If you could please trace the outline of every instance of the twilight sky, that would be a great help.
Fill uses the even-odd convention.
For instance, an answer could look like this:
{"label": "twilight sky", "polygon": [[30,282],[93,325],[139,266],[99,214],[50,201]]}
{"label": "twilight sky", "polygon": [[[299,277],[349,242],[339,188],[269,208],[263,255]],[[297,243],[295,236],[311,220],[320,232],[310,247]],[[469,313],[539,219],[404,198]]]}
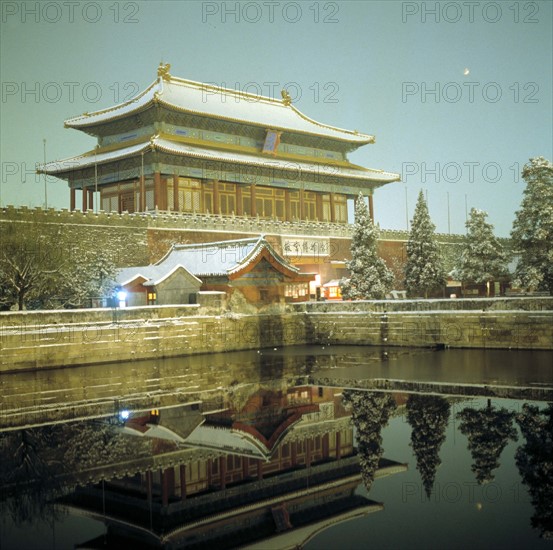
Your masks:
{"label": "twilight sky", "polygon": [[[439,232],[464,233],[465,204],[487,210],[498,235],[507,237],[524,188],[519,172],[528,158],[541,155],[553,160],[552,128],[553,14],[551,1],[465,2],[340,1],[180,2],[175,1],[1,2],[0,64],[2,92],[0,129],[1,177],[1,205],[44,205],[44,177],[34,175],[35,163],[44,161],[44,138],[47,161],[66,158],[94,148],[95,140],[81,132],[63,128],[63,120],[124,101],[153,82],[159,61],[170,62],[172,75],[280,98],[280,89],[287,87],[295,105],[306,115],[321,122],[374,135],[377,141],[350,155],[351,162],[402,174],[402,181],[376,190],[375,215],[382,228],[406,229],[406,196],[409,219],[421,187],[427,194],[430,212]],[[48,206],[68,208],[70,196],[65,182],[49,177],[47,185]]]}

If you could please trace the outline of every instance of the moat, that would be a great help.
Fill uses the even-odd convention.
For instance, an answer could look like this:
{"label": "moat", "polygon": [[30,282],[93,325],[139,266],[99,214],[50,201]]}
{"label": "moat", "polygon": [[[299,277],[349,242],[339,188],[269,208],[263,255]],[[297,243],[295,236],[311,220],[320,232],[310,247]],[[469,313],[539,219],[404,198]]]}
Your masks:
{"label": "moat", "polygon": [[453,350],[317,345],[267,349],[4,374],[0,377],[1,391],[2,519],[1,548],[205,548],[358,548],[370,544],[378,548],[545,547],[552,534],[553,479],[551,475],[553,377],[550,351]]}

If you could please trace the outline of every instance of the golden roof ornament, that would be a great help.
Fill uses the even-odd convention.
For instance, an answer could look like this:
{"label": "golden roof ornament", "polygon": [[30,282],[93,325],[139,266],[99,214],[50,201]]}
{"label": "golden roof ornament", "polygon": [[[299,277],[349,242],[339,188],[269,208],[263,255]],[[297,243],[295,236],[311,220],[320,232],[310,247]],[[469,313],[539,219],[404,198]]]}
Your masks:
{"label": "golden roof ornament", "polygon": [[160,63],[157,70],[157,76],[162,78],[163,80],[168,81],[172,78],[169,72],[171,66],[169,63],[165,64],[161,61]]}
{"label": "golden roof ornament", "polygon": [[292,102],[291,96],[290,95],[286,89],[282,89],[284,90],[281,90],[282,101],[285,106],[290,106]]}

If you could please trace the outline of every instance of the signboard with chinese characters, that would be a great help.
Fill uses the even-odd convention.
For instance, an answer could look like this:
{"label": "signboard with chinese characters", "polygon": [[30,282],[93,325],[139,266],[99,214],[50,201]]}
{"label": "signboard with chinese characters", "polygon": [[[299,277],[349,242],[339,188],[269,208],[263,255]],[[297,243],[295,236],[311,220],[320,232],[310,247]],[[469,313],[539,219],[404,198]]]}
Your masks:
{"label": "signboard with chinese characters", "polygon": [[284,237],[282,241],[283,253],[286,258],[294,257],[328,257],[330,254],[330,238],[324,238]]}
{"label": "signboard with chinese characters", "polygon": [[267,132],[262,152],[266,154],[276,155],[277,151],[280,141],[280,134],[282,133],[275,130],[268,129]]}

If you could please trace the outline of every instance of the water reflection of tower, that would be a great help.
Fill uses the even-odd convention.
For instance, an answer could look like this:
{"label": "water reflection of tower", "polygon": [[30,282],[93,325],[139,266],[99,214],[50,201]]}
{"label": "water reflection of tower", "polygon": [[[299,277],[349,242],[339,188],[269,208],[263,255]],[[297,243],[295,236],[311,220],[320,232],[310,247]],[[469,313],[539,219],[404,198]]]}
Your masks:
{"label": "water reflection of tower", "polygon": [[[167,447],[152,458],[149,469],[119,477],[115,474],[106,486],[106,509],[109,539],[138,537],[154,545],[168,544],[192,546],[207,541],[219,547],[246,542],[254,538],[277,536],[276,533],[307,525],[320,530],[330,521],[342,521],[380,509],[379,505],[355,493],[360,481],[359,463],[353,444],[353,432],[349,415],[342,406],[338,389],[299,386],[282,391],[258,390],[242,401],[239,409],[208,411],[170,411],[165,418],[163,409],[156,424],[145,418],[136,418],[126,423],[124,430],[153,436]],[[98,485],[77,491],[67,502],[78,513],[99,514]],[[404,466],[393,463],[383,463],[379,476],[403,470]],[[154,511],[151,527],[148,509]]]}

